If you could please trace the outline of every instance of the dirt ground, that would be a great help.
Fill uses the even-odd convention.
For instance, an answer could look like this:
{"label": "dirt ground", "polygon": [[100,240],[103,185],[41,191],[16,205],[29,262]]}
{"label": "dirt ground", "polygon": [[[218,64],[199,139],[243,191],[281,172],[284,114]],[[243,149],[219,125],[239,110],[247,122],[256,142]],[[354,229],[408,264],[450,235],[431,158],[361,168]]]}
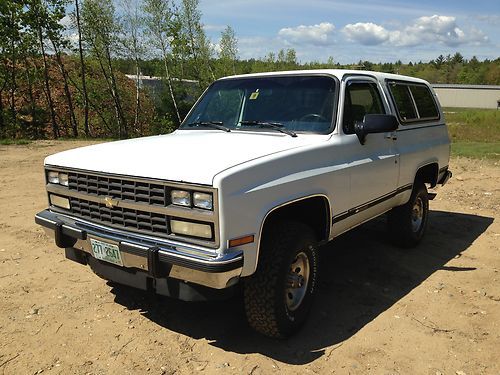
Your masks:
{"label": "dirt ground", "polygon": [[402,251],[389,244],[384,229],[384,219],[378,219],[336,240],[321,250],[322,273],[318,295],[307,324],[296,336],[287,341],[274,341],[255,334],[246,325],[241,299],[237,297],[225,302],[185,303],[148,294],[128,288],[109,285],[85,267],[65,259],[63,254],[34,222],[33,215],[46,207],[42,163],[46,155],[89,143],[45,141],[23,146],[0,146],[0,373],[11,374],[141,374],[189,374],[196,372],[224,374],[311,373],[362,374],[500,374],[500,164],[454,158],[451,163],[454,176],[431,203],[431,222],[426,238],[416,250]]}

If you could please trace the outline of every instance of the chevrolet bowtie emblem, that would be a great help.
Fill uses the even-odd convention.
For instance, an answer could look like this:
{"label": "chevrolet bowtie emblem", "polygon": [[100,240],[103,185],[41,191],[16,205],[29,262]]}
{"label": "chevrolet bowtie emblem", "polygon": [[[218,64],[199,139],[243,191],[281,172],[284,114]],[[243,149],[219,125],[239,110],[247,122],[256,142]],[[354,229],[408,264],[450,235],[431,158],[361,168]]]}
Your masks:
{"label": "chevrolet bowtie emblem", "polygon": [[104,200],[106,207],[111,208],[118,206],[118,200],[115,200],[111,197],[108,196],[104,198]]}

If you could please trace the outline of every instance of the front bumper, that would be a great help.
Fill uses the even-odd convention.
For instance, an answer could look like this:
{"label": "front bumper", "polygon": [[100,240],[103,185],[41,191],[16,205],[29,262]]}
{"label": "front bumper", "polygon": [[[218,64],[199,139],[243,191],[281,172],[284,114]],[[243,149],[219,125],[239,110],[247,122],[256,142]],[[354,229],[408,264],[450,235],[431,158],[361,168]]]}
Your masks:
{"label": "front bumper", "polygon": [[[207,287],[217,289],[229,288],[237,283],[242,270],[243,262],[243,251],[232,251],[222,255],[204,249],[200,247],[187,245],[118,230],[88,222],[80,219],[46,210],[35,215],[35,222],[43,227],[48,234],[54,236],[55,242],[58,247],[72,250],[66,253],[68,258],[90,265],[95,272],[98,266],[101,272],[112,269],[116,271],[108,274],[119,273],[123,271],[130,275],[138,275],[142,278],[153,280],[155,285],[164,279],[174,279]],[[123,268],[93,259],[90,242],[91,238],[117,245],[122,256]],[[115,281],[132,285],[120,279]],[[84,260],[76,254],[84,254]]]}

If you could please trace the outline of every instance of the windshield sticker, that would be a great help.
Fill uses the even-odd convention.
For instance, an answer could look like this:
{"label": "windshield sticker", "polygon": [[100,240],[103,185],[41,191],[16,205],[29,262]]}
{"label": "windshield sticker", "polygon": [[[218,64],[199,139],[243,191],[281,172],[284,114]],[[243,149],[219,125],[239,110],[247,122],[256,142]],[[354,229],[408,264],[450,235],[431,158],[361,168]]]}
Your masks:
{"label": "windshield sticker", "polygon": [[256,90],[256,91],[251,94],[249,98],[250,100],[254,100],[258,98],[259,94],[259,89]]}

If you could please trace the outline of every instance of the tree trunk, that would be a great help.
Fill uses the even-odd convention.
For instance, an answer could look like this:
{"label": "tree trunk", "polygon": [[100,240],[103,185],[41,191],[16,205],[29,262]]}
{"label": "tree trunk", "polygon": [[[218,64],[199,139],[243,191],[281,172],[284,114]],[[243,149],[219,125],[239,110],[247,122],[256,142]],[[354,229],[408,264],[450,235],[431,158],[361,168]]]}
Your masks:
{"label": "tree trunk", "polygon": [[[90,107],[94,110],[97,115],[101,120],[103,124],[109,132],[111,135],[113,131],[111,127],[100,111],[98,106],[91,100],[89,98],[88,102],[89,108],[90,110]],[[72,76],[68,75],[68,78],[71,84],[79,91],[80,95],[83,95],[83,88],[80,88],[76,83],[71,77]]]}
{"label": "tree trunk", "polygon": [[[6,87],[7,83],[7,77],[5,77],[2,85],[0,88],[0,138],[4,137],[5,135],[5,121],[4,114],[3,97],[3,93]],[[5,62],[4,65],[6,66]],[[7,73],[7,68],[6,71]]]}
{"label": "tree trunk", "polygon": [[15,127],[17,116],[17,112],[15,102],[15,93],[17,89],[16,76],[16,68],[17,58],[15,50],[14,38],[11,41],[11,50],[12,54],[11,63],[11,73],[10,71],[11,84],[9,92],[9,103],[11,115],[11,122]]}
{"label": "tree trunk", "polygon": [[27,61],[26,60],[24,61],[25,71],[26,77],[28,85],[28,91],[30,103],[30,111],[32,119],[31,123],[34,128],[35,132],[34,136],[38,139],[40,137],[39,126],[37,119],[36,110],[36,104],[33,93],[33,86],[30,73],[29,70],[29,66]]}
{"label": "tree trunk", "polygon": [[[136,57],[135,61],[136,69],[136,101],[135,110],[134,125],[134,129],[138,129],[139,123],[140,102],[140,90],[139,86],[140,78],[140,73],[138,60]],[[142,129],[139,134],[142,135]]]}
{"label": "tree trunk", "polygon": [[3,92],[4,88],[3,86],[0,90],[0,137],[1,139],[4,135],[4,131],[5,123],[4,117],[3,98]]}
{"label": "tree trunk", "polygon": [[97,51],[96,56],[97,54],[97,60],[98,62],[104,77],[110,93],[114,103],[115,114],[117,123],[118,123],[119,129],[119,133],[121,133],[121,122],[118,109],[116,103],[116,99],[114,93],[114,91],[107,73],[102,61],[102,57]]}
{"label": "tree trunk", "polygon": [[216,79],[216,77],[213,69],[210,63],[210,59],[206,62],[210,73],[213,81],[217,80]]}
{"label": "tree trunk", "polygon": [[179,123],[180,124],[182,120],[180,115],[175,97],[172,85],[172,78],[171,80],[170,72],[168,66],[167,54],[165,46],[162,46],[163,57],[165,70],[169,91]]}
{"label": "tree trunk", "polygon": [[[117,95],[116,86],[114,78],[112,68],[108,73],[103,63],[103,57],[98,51],[94,44],[94,49],[96,52],[97,60],[102,72],[114,103],[115,114],[118,125],[119,135],[120,139],[122,137],[123,127],[123,114],[121,110],[121,106]],[[106,48],[106,63],[109,69],[111,68],[110,63],[110,56]]]}
{"label": "tree trunk", "polygon": [[124,116],[123,110],[121,104],[121,102],[112,64],[110,53],[108,46],[106,46],[106,57],[110,75],[112,90],[112,94],[115,100],[116,110],[120,120],[120,138],[124,137],[128,139],[128,133],[126,120]]}
{"label": "tree trunk", "polygon": [[68,76],[66,71],[62,60],[60,51],[58,47],[51,38],[51,42],[53,46],[56,58],[61,74],[63,78],[64,89],[69,113],[69,118],[74,138],[78,137],[78,126],[75,115],[71,93],[69,89],[67,76]]}
{"label": "tree trunk", "polygon": [[76,15],[76,19],[78,34],[79,57],[80,59],[82,88],[84,107],[84,131],[86,136],[88,137],[90,136],[89,119],[89,102],[86,84],[85,69],[83,54],[82,40],[79,9],[79,4],[78,0],[75,0]]}
{"label": "tree trunk", "polygon": [[116,104],[116,100],[114,90],[110,82],[109,78],[100,58],[98,58],[99,63],[104,76],[110,93],[113,100],[115,113],[116,120],[118,124],[119,129],[118,130],[118,135],[120,138],[121,132],[121,128],[122,126],[120,116],[117,105]]}
{"label": "tree trunk", "polygon": [[53,106],[53,102],[49,82],[49,77],[47,61],[43,40],[42,30],[39,26],[38,33],[39,41],[43,59],[44,67],[44,77],[46,93],[47,100],[50,111],[53,135],[56,140],[60,135],[59,129],[56,121],[56,117],[55,112]]}

